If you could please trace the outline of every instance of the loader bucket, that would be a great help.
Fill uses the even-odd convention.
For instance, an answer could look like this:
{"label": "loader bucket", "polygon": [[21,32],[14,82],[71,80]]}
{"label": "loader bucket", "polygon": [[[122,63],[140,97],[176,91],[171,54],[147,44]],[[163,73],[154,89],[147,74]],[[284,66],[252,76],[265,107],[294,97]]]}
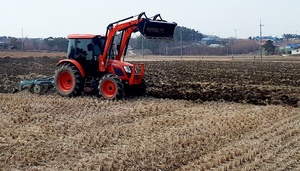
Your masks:
{"label": "loader bucket", "polygon": [[143,18],[141,22],[139,23],[137,27],[140,33],[146,37],[150,39],[173,39],[173,36],[175,28],[178,25],[175,23],[171,23],[161,20],[152,20],[147,18]]}

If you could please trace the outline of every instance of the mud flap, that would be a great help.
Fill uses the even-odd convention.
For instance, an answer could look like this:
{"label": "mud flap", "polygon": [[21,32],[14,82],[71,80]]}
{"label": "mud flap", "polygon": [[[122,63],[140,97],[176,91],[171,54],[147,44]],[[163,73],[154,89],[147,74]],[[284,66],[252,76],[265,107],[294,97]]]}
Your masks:
{"label": "mud flap", "polygon": [[137,27],[140,33],[149,39],[173,39],[173,36],[175,28],[178,25],[175,23],[170,23],[163,20],[154,20],[147,18],[143,18],[141,22],[137,25]]}

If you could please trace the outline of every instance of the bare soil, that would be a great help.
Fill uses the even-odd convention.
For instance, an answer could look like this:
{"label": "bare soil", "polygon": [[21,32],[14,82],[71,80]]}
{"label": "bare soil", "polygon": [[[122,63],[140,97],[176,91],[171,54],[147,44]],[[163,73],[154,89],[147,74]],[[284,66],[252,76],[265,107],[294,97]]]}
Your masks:
{"label": "bare soil", "polygon": [[276,104],[289,105],[296,107],[298,106],[300,91],[299,87],[300,81],[300,63],[294,62],[238,61],[201,61],[167,61],[147,62],[146,64],[147,72],[146,79],[149,85],[149,94],[154,97],[191,100],[206,101],[217,101],[221,100],[242,103],[248,103],[260,105]]}
{"label": "bare soil", "polygon": [[[146,69],[145,78],[148,85],[148,96],[159,98],[181,99],[197,101],[225,101],[241,103],[247,103],[259,105],[267,105],[271,104],[288,105],[295,107],[299,106],[300,92],[300,58],[265,57],[263,61],[257,60],[253,60],[249,56],[247,61],[245,57],[237,57],[233,60],[227,57],[188,57],[183,60],[177,57],[152,57],[140,58],[132,57],[128,59],[135,62],[143,60]],[[12,91],[12,88],[18,86],[19,81],[34,79],[45,76],[53,76],[56,63],[65,57],[59,56],[55,53],[48,56],[32,57],[0,57],[0,93],[8,93]]]}
{"label": "bare soil", "polygon": [[36,95],[25,91],[11,95],[11,88],[18,85],[21,80],[54,75],[55,63],[65,57],[54,54],[43,55],[22,53],[18,56],[11,56],[7,55],[0,56],[0,170],[273,170],[300,170],[300,113],[299,102],[300,64],[297,58],[266,58],[262,61],[254,60],[242,57],[233,60],[227,57],[194,57],[181,59],[177,57],[162,57],[130,58],[131,61],[145,61],[146,73],[145,78],[149,85],[147,97],[126,99],[117,101],[106,101],[93,96],[84,96],[76,98],[63,98],[53,91],[45,95]]}

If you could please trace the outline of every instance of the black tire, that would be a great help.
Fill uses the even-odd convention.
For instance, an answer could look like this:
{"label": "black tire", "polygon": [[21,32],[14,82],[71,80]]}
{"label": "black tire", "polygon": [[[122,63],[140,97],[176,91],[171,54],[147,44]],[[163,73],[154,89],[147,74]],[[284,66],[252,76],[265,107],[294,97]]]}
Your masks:
{"label": "black tire", "polygon": [[43,85],[39,85],[37,84],[33,86],[32,87],[30,90],[31,93],[38,94],[40,95],[45,93],[45,86]]}
{"label": "black tire", "polygon": [[12,94],[19,92],[20,91],[22,91],[18,88],[13,87],[11,91],[11,93],[14,93]]}
{"label": "black tire", "polygon": [[111,100],[118,100],[123,98],[124,96],[124,85],[121,80],[116,75],[110,74],[106,74],[99,80],[99,84],[98,87],[99,93],[104,99]]}
{"label": "black tire", "polygon": [[78,69],[74,66],[70,64],[65,64],[58,66],[58,67],[55,72],[54,81],[54,85],[57,91],[61,96],[66,97],[74,97],[80,95],[82,95],[81,94],[83,90],[83,79]]}
{"label": "black tire", "polygon": [[126,88],[126,95],[130,97],[131,96],[144,96],[146,95],[147,85],[146,80],[145,82],[144,77],[139,85],[127,85]]}
{"label": "black tire", "polygon": [[145,80],[144,81],[144,77],[139,85],[135,85],[136,92],[135,93],[136,96],[145,96],[146,94],[147,84]]}

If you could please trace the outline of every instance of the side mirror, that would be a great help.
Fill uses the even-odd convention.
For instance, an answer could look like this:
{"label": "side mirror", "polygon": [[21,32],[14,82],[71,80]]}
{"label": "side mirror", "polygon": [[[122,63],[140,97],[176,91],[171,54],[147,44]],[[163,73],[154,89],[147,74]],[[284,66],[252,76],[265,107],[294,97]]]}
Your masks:
{"label": "side mirror", "polygon": [[88,45],[87,43],[87,47],[88,51],[92,51],[93,50],[93,46],[90,42]]}

